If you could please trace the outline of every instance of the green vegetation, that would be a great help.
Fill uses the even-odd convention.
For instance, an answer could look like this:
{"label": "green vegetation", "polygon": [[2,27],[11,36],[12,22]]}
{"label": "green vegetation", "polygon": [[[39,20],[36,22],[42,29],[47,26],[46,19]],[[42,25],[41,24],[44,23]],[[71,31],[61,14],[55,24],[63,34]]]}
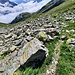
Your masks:
{"label": "green vegetation", "polygon": [[1,55],[0,60],[4,59],[4,58],[10,53],[6,51],[7,52],[5,52],[2,54]]}
{"label": "green vegetation", "polygon": [[65,74],[70,75],[75,75],[75,52],[74,54],[75,50],[75,47],[70,46],[65,44],[63,44],[63,46],[62,44],[60,48],[61,50],[60,54],[61,58],[59,60],[57,71],[57,75],[67,75]]}
{"label": "green vegetation", "polygon": [[[58,2],[55,0],[53,0],[48,3],[37,12],[38,13],[44,13],[49,11],[53,8],[59,5],[65,1],[66,0],[59,0],[59,2]],[[56,1],[56,3],[54,2]]]}
{"label": "green vegetation", "polygon": [[10,24],[1,23],[0,22],[0,27],[6,27]]}
{"label": "green vegetation", "polygon": [[20,17],[16,17],[11,23],[11,24],[21,22],[26,20],[27,21],[31,20],[30,19],[34,20],[33,19],[40,15],[43,15],[41,14],[49,11],[49,10],[59,5],[66,0],[58,0],[60,1],[55,3],[54,1],[56,0],[53,0],[48,3],[46,5],[36,12],[31,14],[27,12],[28,13],[23,13],[18,16]]}
{"label": "green vegetation", "polygon": [[[65,39],[63,45],[60,46],[61,52],[60,52],[60,59],[59,59],[59,63],[57,64],[57,72],[56,72],[56,75],[75,75],[75,46],[71,46],[66,44],[67,39],[75,38],[73,36],[75,34],[75,32],[70,32],[70,33],[67,33],[66,30],[69,30],[70,31],[70,30],[75,30],[75,20],[73,19],[74,22],[73,23],[71,21],[64,21],[66,23],[66,25],[68,25],[67,27],[64,27],[62,30],[64,30],[63,32],[61,32],[61,35],[65,34],[67,36],[67,39]],[[72,6],[70,3],[71,7],[70,7],[73,12],[73,8],[71,8],[71,7],[74,7],[74,6]],[[72,1],[70,0],[70,1]],[[75,2],[75,1],[74,2]],[[66,12],[67,12],[67,11]]]}
{"label": "green vegetation", "polygon": [[[67,1],[63,3],[58,6],[55,7],[48,11],[44,13],[35,14],[29,18],[25,20],[28,21],[33,20],[39,16],[39,15],[43,16],[48,15],[54,15],[58,14],[58,16],[60,15],[60,16],[65,12],[70,11],[68,9],[74,10],[75,4],[75,0],[65,0]],[[46,6],[50,4],[48,2],[48,4]],[[42,13],[44,10],[43,8],[43,10]],[[39,11],[40,11],[40,10],[39,9]],[[62,19],[62,21],[63,21],[63,20]],[[58,17],[58,18],[59,18],[59,17]]]}

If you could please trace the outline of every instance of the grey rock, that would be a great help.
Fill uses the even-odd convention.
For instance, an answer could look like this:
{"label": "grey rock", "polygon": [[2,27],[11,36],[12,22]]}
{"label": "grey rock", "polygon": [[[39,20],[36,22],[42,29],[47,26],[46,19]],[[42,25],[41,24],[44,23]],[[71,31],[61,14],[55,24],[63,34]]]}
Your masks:
{"label": "grey rock", "polygon": [[33,40],[34,37],[32,37],[28,36],[26,39],[28,42],[32,40]]}
{"label": "grey rock", "polygon": [[21,45],[22,39],[20,39],[16,42],[15,46],[17,46]]}
{"label": "grey rock", "polygon": [[66,39],[66,36],[64,35],[63,34],[61,38],[62,40]]}
{"label": "grey rock", "polygon": [[12,39],[13,40],[17,39],[17,35],[15,34],[13,34]]}
{"label": "grey rock", "polygon": [[0,41],[0,46],[2,46],[4,42],[2,41]]}
{"label": "grey rock", "polygon": [[4,36],[6,39],[12,37],[13,34],[11,33],[7,35],[4,35]]}
{"label": "grey rock", "polygon": [[[36,39],[34,39],[28,43],[26,43],[28,44],[24,46],[20,60],[20,63],[23,64],[24,64],[29,57],[32,57],[27,61],[30,62],[28,61],[33,61],[37,58],[38,59],[42,58],[45,54],[45,51],[47,56],[48,54],[48,50],[45,46],[43,49],[42,44],[38,39],[34,38]],[[26,55],[26,53],[27,53],[27,54]],[[40,53],[40,54],[39,55],[39,53]]]}
{"label": "grey rock", "polygon": [[2,67],[0,67],[0,73],[4,72],[4,68]]}

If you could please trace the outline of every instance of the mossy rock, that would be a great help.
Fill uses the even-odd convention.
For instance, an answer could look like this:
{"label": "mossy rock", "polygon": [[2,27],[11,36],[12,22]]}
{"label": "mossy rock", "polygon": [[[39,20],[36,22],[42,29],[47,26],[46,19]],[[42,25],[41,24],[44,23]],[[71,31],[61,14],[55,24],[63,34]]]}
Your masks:
{"label": "mossy rock", "polygon": [[69,44],[71,42],[72,38],[70,40],[69,38],[66,42],[66,44]]}
{"label": "mossy rock", "polygon": [[37,36],[36,37],[41,41],[46,41],[48,39],[47,35],[43,32],[39,32]]}

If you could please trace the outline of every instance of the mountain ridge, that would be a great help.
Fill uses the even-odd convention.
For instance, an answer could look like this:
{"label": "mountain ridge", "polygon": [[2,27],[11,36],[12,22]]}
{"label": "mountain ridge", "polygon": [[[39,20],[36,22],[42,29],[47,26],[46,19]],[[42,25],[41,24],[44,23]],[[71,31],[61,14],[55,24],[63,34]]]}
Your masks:
{"label": "mountain ridge", "polygon": [[[52,0],[44,6],[36,12],[32,14],[32,16],[35,15],[47,12],[48,11],[57,6],[66,1],[67,0],[60,0],[62,1],[58,0]],[[16,23],[22,21],[22,17],[24,21],[24,18],[22,14],[22,13],[18,15],[18,16],[22,15],[21,19],[19,16],[18,18],[16,17],[11,23],[11,24]],[[25,13],[23,13],[23,14],[24,14]],[[27,15],[26,14],[26,16],[27,16]],[[28,17],[29,19],[29,16]],[[30,17],[31,17],[31,16],[30,15]],[[26,18],[25,19],[26,21]]]}
{"label": "mountain ridge", "polygon": [[15,0],[17,1],[13,1],[11,2],[15,2],[19,4],[22,3],[26,3],[30,1],[32,1],[37,2],[35,1],[40,2],[43,0]]}

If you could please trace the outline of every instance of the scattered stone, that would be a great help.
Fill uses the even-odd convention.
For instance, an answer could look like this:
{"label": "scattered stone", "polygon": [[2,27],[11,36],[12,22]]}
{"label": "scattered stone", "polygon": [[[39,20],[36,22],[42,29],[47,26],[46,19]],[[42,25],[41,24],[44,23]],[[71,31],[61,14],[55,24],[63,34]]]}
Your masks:
{"label": "scattered stone", "polygon": [[4,35],[5,38],[9,38],[14,34],[11,33],[7,35]]}
{"label": "scattered stone", "polygon": [[13,40],[17,39],[17,35],[15,34],[13,34],[12,38]]}
{"label": "scattered stone", "polygon": [[13,51],[18,47],[13,45],[10,49],[12,51]]}
{"label": "scattered stone", "polygon": [[75,32],[75,30],[70,30],[70,32]]}
{"label": "scattered stone", "polygon": [[73,38],[71,38],[67,40],[66,43],[67,44],[71,44],[75,45],[75,39]]}
{"label": "scattered stone", "polygon": [[[53,39],[49,34],[48,36],[49,40],[53,40]],[[47,38],[47,40],[48,40],[48,39]]]}
{"label": "scattered stone", "polygon": [[0,67],[0,73],[4,72],[4,68],[2,67]]}
{"label": "scattered stone", "polygon": [[55,71],[52,69],[51,68],[51,72],[53,75]]}
{"label": "scattered stone", "polygon": [[70,31],[68,30],[65,31],[68,33],[70,33]]}
{"label": "scattered stone", "polygon": [[22,39],[18,39],[20,40],[16,42],[15,46],[17,46],[21,45]]}
{"label": "scattered stone", "polygon": [[73,19],[70,17],[66,17],[66,21],[69,21]]}
{"label": "scattered stone", "polygon": [[66,38],[65,34],[64,36],[63,34],[61,37],[62,40],[65,40]]}
{"label": "scattered stone", "polygon": [[[0,58],[2,53],[3,54],[5,52],[9,52],[9,53],[4,59],[0,60],[0,75],[2,74],[5,75],[10,75],[15,71],[22,65],[27,62],[27,63],[31,61],[34,62],[36,59],[41,61],[44,57],[48,55],[48,51],[44,45],[38,40],[40,40],[47,43],[48,41],[58,38],[58,34],[60,33],[62,28],[65,27],[70,26],[65,24],[66,23],[61,22],[61,19],[65,19],[67,21],[73,21],[75,18],[74,14],[75,12],[71,12],[71,11],[67,13],[63,13],[65,14],[59,17],[61,18],[58,20],[54,20],[54,16],[55,18],[59,16],[58,14],[54,15],[55,16],[51,15],[46,15],[46,17],[42,17],[40,16],[34,20],[29,22],[23,22],[19,25],[15,26],[5,29],[0,28]],[[57,56],[59,55],[59,51],[58,53],[53,53],[56,55],[57,58],[54,58],[50,70],[47,70],[47,74],[45,75],[50,74],[55,74],[55,70],[57,62],[59,57],[58,58]],[[68,39],[66,43],[67,44],[71,45],[75,45],[75,39],[73,38],[69,39]],[[75,31],[75,30],[66,30],[66,32],[70,34],[72,32],[74,33]],[[63,35],[61,38],[63,41],[66,37],[66,35]],[[53,51],[56,52],[58,45],[57,45],[56,49]],[[35,66],[35,63],[31,64],[34,66]],[[50,21],[50,17],[52,20],[54,21]],[[67,15],[70,14],[70,16]],[[65,32],[64,29],[63,32]],[[74,35],[72,36],[75,37]],[[39,39],[36,39],[37,38]]]}
{"label": "scattered stone", "polygon": [[0,46],[2,46],[4,42],[2,41],[0,41]]}

